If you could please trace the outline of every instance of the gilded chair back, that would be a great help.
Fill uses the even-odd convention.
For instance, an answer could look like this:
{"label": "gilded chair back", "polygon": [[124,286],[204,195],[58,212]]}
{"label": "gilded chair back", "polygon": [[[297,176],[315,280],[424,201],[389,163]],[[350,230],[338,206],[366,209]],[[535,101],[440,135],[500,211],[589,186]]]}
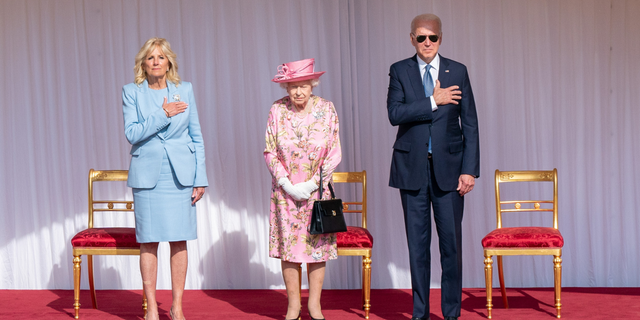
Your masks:
{"label": "gilded chair back", "polygon": [[128,175],[128,170],[98,170],[90,169],[88,184],[88,228],[94,228],[94,212],[133,212],[133,201],[119,200],[96,200],[94,196],[94,182],[111,181],[127,181]]}
{"label": "gilded chair back", "polygon": [[[332,176],[334,183],[359,183],[361,186],[361,195],[360,201],[346,201],[345,202],[343,198],[344,213],[359,213],[361,216],[361,224],[362,228],[367,228],[367,190],[366,171],[362,170],[364,171],[358,172],[334,172]],[[340,198],[339,196],[336,197]]]}
{"label": "gilded chair back", "polygon": [[[558,197],[557,174],[557,169],[542,171],[505,171],[495,170],[495,192],[496,202],[497,228],[502,228],[503,221],[502,216],[503,213],[536,212],[552,212],[553,216],[553,228],[558,229]],[[553,196],[551,200],[534,200],[530,199],[518,200],[504,200],[501,196],[500,185],[506,183],[511,183],[514,182],[549,182],[553,183]]]}

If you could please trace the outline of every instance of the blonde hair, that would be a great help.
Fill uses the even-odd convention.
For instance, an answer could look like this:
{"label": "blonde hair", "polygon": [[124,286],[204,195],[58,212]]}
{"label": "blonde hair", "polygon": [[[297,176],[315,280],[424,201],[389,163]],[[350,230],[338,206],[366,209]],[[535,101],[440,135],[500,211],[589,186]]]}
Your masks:
{"label": "blonde hair", "polygon": [[172,82],[178,87],[181,80],[178,74],[177,55],[172,51],[169,43],[166,39],[154,37],[147,40],[135,57],[134,76],[135,74],[134,83],[138,85],[147,80],[147,75],[142,65],[147,56],[157,47],[162,51],[169,61],[169,69],[166,75],[167,79]]}

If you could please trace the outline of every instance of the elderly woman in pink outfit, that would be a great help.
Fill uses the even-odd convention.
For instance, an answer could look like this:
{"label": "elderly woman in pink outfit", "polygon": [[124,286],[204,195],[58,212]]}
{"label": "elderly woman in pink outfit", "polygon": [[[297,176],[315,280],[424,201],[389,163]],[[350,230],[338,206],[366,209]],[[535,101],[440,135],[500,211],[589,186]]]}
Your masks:
{"label": "elderly woman in pink outfit", "polygon": [[[319,77],[325,72],[314,72],[314,58],[284,64],[278,67],[278,73],[272,81],[278,83],[287,91],[288,95],[274,102],[270,110],[267,124],[264,157],[273,179],[270,206],[269,257],[281,259],[281,265],[288,297],[288,307],[285,319],[299,319],[301,312],[299,272],[302,263],[308,263],[309,287],[308,311],[311,319],[324,319],[321,308],[320,299],[325,272],[326,260],[337,259],[336,234],[311,235],[308,231],[313,202],[318,196],[319,183],[323,183],[325,192],[323,199],[331,198],[327,186],[334,170],[341,160],[338,117],[332,102],[312,94],[312,89],[319,84]],[[319,177],[321,165],[324,177]]]}

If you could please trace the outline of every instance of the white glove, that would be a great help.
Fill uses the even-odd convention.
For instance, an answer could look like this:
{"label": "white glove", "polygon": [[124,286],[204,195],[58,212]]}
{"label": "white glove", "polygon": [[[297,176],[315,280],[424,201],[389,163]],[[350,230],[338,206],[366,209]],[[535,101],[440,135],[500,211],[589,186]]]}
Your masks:
{"label": "white glove", "polygon": [[287,177],[283,177],[278,180],[278,185],[280,185],[286,193],[290,195],[294,200],[299,201],[305,200],[309,199],[310,195],[310,193],[303,190],[299,187],[293,185]]}
{"label": "white glove", "polygon": [[293,186],[298,188],[301,190],[310,194],[317,190],[319,187],[315,182],[313,179],[305,182],[299,183]]}

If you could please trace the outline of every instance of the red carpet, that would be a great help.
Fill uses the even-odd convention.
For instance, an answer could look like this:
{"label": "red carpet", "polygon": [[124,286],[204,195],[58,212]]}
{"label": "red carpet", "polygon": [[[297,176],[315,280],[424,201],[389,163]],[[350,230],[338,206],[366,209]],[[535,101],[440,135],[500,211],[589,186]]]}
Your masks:
{"label": "red carpet", "polygon": [[[188,319],[283,319],[286,306],[286,298],[283,290],[187,290],[185,294],[184,308]],[[562,319],[640,319],[640,288],[562,288]],[[0,290],[0,319],[22,320],[27,319],[73,319],[73,290]],[[493,319],[555,319],[552,288],[514,289],[508,290],[510,309],[503,309],[500,295],[494,295]],[[97,292],[99,309],[92,309],[88,290],[81,293],[80,319],[142,319],[141,291],[111,290],[101,290]],[[372,309],[370,319],[409,319],[412,308],[410,290],[372,290]],[[360,304],[360,290],[324,290],[322,300],[325,317],[329,320],[364,319]],[[485,298],[484,289],[464,289],[461,319],[486,319]],[[159,307],[164,314],[160,319],[169,319],[168,314],[171,302],[171,292],[167,290],[158,291]],[[442,320],[439,306],[440,290],[431,290],[431,320]],[[305,290],[303,294],[303,306],[307,298]],[[303,311],[303,319],[310,318]]]}

